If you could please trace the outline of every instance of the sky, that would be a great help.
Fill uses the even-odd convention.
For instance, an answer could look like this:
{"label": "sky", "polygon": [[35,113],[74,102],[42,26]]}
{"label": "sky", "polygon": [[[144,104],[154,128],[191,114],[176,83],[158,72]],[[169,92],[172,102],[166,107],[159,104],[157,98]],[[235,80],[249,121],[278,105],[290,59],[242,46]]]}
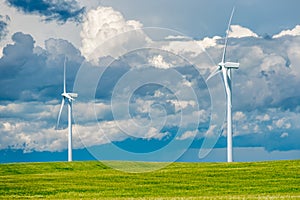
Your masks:
{"label": "sky", "polygon": [[[207,78],[221,60],[228,21],[231,11],[235,6],[235,11],[229,33],[226,61],[240,62],[240,69],[232,71],[233,83],[233,144],[235,161],[250,161],[296,159],[300,159],[300,66],[300,14],[298,10],[300,2],[296,0],[260,1],[231,0],[221,1],[213,0],[163,1],[113,0],[92,1],[74,0],[44,0],[40,1],[26,0],[0,0],[0,162],[63,161],[67,159],[67,110],[65,105],[59,127],[55,128],[61,100],[64,61],[67,57],[67,91],[75,91],[79,95],[73,105],[74,136],[73,134],[74,160],[87,160],[91,159],[106,160],[173,161],[199,162],[206,161],[226,161],[226,98],[221,76],[216,76],[206,82]],[[206,153],[199,156],[201,150]]]}

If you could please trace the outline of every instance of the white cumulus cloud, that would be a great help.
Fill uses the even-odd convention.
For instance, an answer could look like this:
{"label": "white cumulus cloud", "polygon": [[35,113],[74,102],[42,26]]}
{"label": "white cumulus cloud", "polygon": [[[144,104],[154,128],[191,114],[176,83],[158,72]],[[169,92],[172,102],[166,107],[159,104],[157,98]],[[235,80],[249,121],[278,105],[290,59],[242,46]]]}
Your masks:
{"label": "white cumulus cloud", "polygon": [[296,25],[295,28],[294,28],[290,30],[284,30],[280,32],[280,33],[273,36],[273,38],[279,38],[285,36],[300,36],[300,25]]}
{"label": "white cumulus cloud", "polygon": [[167,69],[171,67],[171,64],[167,63],[164,59],[162,55],[156,55],[158,56],[154,56],[147,61],[154,67],[161,69]]}
{"label": "white cumulus cloud", "polygon": [[191,138],[193,138],[197,135],[198,131],[199,130],[195,130],[193,131],[187,131],[180,136],[176,137],[177,140],[185,140]]}
{"label": "white cumulus cloud", "polygon": [[[128,50],[134,49],[139,46],[138,44],[144,43],[150,40],[144,33],[141,29],[142,25],[139,21],[133,20],[126,20],[120,12],[116,11],[111,7],[99,7],[95,9],[88,12],[82,26],[82,30],[80,34],[82,39],[82,44],[81,51],[84,56],[89,60],[96,60],[100,57],[109,56],[117,57],[123,54]],[[98,48],[100,44],[102,48],[96,49]],[[97,52],[93,52],[97,49]]]}
{"label": "white cumulus cloud", "polygon": [[262,121],[269,121],[270,120],[270,116],[267,114],[263,115],[260,115],[256,117],[257,120]]}
{"label": "white cumulus cloud", "polygon": [[258,37],[258,35],[249,29],[245,27],[243,27],[239,25],[232,25],[230,26],[231,30],[229,33],[229,37],[237,38],[250,37]]}
{"label": "white cumulus cloud", "polygon": [[288,137],[290,135],[286,132],[285,132],[283,133],[282,133],[280,137],[283,138]]}
{"label": "white cumulus cloud", "polygon": [[233,119],[238,121],[242,121],[246,119],[246,116],[243,112],[239,111],[235,113],[234,114]]}

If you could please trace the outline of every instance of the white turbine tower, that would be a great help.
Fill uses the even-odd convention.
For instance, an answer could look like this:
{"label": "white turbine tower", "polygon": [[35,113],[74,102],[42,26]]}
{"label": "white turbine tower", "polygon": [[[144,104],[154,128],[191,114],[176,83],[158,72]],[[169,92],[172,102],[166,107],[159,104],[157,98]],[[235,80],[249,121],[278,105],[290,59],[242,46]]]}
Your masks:
{"label": "white turbine tower", "polygon": [[231,22],[234,12],[235,9],[233,8],[228,25],[227,31],[226,33],[225,44],[223,52],[222,60],[214,71],[207,79],[208,80],[212,77],[221,72],[222,72],[223,77],[223,81],[225,85],[225,88],[227,100],[227,162],[231,162],[233,161],[232,150],[232,100],[231,73],[231,69],[238,69],[239,67],[239,63],[231,62],[226,62],[226,52],[228,37]]}
{"label": "white turbine tower", "polygon": [[64,64],[64,72],[63,83],[63,87],[62,100],[60,110],[58,115],[57,126],[58,127],[62,111],[63,107],[66,101],[68,104],[68,160],[69,162],[72,161],[72,103],[78,95],[77,93],[70,93],[66,92],[66,59],[65,57]]}

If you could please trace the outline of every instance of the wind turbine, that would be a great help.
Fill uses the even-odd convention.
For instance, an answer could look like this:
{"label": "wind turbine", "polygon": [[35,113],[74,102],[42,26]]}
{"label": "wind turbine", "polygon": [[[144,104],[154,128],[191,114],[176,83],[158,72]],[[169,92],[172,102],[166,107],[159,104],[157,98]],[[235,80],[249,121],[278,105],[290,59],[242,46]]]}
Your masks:
{"label": "wind turbine", "polygon": [[231,73],[231,69],[238,69],[239,67],[239,63],[231,62],[226,62],[226,52],[228,37],[230,27],[232,18],[235,10],[235,8],[233,8],[228,25],[227,31],[226,33],[225,44],[224,48],[221,62],[220,62],[215,70],[211,73],[207,79],[208,80],[217,74],[221,72],[222,72],[223,80],[225,87],[227,102],[227,162],[231,162],[233,161],[232,150],[232,89],[231,80],[232,82]]}
{"label": "wind turbine", "polygon": [[60,109],[57,122],[57,127],[58,127],[60,120],[61,115],[63,107],[66,101],[68,104],[68,160],[69,162],[72,161],[72,101],[74,101],[77,96],[78,98],[78,94],[76,93],[68,93],[66,90],[66,58],[65,56],[64,65],[64,72],[63,83],[63,87],[62,100]]}

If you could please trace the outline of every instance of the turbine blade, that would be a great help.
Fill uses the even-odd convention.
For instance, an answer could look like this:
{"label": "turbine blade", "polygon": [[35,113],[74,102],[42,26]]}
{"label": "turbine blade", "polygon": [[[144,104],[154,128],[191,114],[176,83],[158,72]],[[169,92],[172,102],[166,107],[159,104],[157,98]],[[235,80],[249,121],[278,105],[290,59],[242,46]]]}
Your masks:
{"label": "turbine blade", "polygon": [[220,67],[217,67],[208,77],[206,80],[207,81],[216,75],[221,72],[221,71]]}
{"label": "turbine blade", "polygon": [[226,52],[228,37],[231,23],[232,19],[235,9],[235,7],[233,7],[233,10],[232,10],[228,25],[226,33],[225,44],[223,52],[222,61],[223,64],[225,61]]}
{"label": "turbine blade", "polygon": [[63,107],[65,102],[65,98],[63,96],[60,109],[58,116],[56,127],[57,130],[58,128],[58,127],[61,115]]}
{"label": "turbine blade", "polygon": [[63,86],[63,92],[66,93],[66,65],[67,59],[65,55],[64,64],[64,73]]}
{"label": "turbine blade", "polygon": [[78,94],[76,93],[69,93],[69,95],[73,98],[77,98],[78,96]]}

